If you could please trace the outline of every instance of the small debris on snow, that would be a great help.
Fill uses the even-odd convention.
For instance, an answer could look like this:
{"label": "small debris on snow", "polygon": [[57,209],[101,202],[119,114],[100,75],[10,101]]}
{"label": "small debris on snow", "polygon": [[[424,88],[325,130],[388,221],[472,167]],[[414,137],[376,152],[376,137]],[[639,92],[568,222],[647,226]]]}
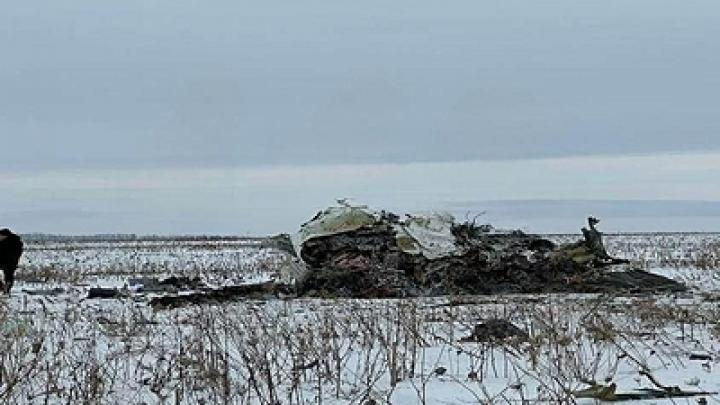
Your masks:
{"label": "small debris on snow", "polygon": [[497,343],[512,339],[516,340],[523,341],[528,339],[528,334],[513,324],[506,320],[500,319],[489,319],[481,323],[476,325],[471,335],[461,339],[461,342],[484,342]]}

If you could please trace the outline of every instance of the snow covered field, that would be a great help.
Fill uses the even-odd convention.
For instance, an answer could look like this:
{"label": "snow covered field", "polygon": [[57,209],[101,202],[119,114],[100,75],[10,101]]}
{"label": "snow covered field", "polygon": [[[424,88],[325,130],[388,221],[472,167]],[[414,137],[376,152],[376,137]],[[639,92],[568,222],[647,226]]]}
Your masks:
{"label": "snow covered field", "polygon": [[[634,265],[683,280],[693,289],[677,296],[522,295],[393,300],[249,299],[221,305],[206,305],[156,311],[147,303],[156,293],[136,293],[120,299],[86,299],[90,287],[123,287],[136,277],[198,276],[209,285],[219,286],[271,279],[287,256],[253,241],[234,239],[205,241],[169,240],[102,242],[59,241],[30,243],[22,260],[13,294],[0,300],[0,403],[105,403],[354,404],[416,404],[596,402],[579,394],[593,382],[607,390],[615,383],[617,393],[642,393],[641,388],[678,387],[682,390],[711,392],[697,397],[644,400],[648,403],[697,403],[702,397],[711,403],[720,401],[720,378],[716,370],[720,353],[720,278],[720,234],[605,235],[609,252],[635,261]],[[505,319],[520,328],[524,336],[492,341],[471,338],[476,326],[490,319]],[[570,236],[552,236],[557,241],[570,240]]]}

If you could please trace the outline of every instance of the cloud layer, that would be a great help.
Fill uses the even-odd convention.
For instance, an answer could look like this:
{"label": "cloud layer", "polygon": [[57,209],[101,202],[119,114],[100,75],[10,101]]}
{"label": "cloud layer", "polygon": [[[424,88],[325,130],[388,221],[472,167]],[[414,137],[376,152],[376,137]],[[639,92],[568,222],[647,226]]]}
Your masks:
{"label": "cloud layer", "polygon": [[0,16],[0,90],[0,129],[3,153],[0,169],[25,169],[197,167],[447,161],[720,149],[720,75],[720,4],[706,0],[689,3],[652,0],[585,2],[562,0],[543,2],[503,0],[442,3],[426,1],[274,1],[252,2],[221,0],[213,3],[171,0],[106,2],[81,0],[49,3],[17,2],[5,5]]}

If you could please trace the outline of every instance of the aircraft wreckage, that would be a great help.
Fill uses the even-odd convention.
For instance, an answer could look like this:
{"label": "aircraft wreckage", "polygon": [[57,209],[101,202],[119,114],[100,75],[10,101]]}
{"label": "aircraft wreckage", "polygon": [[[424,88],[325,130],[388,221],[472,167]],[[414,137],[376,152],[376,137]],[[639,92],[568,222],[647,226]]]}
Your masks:
{"label": "aircraft wreckage", "polygon": [[349,204],[341,201],[340,205],[326,209],[301,226],[300,231],[291,238],[292,246],[300,261],[294,268],[295,291],[302,296],[328,296],[364,298],[430,296],[453,294],[482,294],[560,292],[596,293],[601,292],[661,292],[683,291],[686,287],[670,279],[632,268],[626,260],[611,257],[604,247],[601,234],[595,227],[599,221],[591,216],[588,220],[589,227],[582,229],[584,238],[575,243],[559,246],[547,239],[519,231],[499,231],[488,225],[478,225],[473,221],[458,223],[450,214],[407,215],[403,218],[390,212],[372,210],[365,206]]}
{"label": "aircraft wreckage", "polygon": [[[559,246],[547,239],[519,231],[504,231],[470,221],[459,223],[449,214],[407,215],[403,218],[391,212],[373,210],[365,206],[349,204],[341,201],[340,205],[325,209],[306,222],[294,236],[281,235],[267,239],[266,246],[286,251],[292,257],[280,271],[283,283],[279,282],[197,289],[192,294],[170,295],[153,298],[150,303],[155,308],[172,308],[191,304],[224,302],[245,298],[302,297],[393,298],[469,294],[533,293],[565,292],[584,293],[634,293],[679,292],[686,290],[683,285],[670,279],[634,268],[628,261],[610,256],[604,246],[601,233],[595,227],[599,221],[592,217],[588,219],[589,228],[582,228],[584,238],[574,243]],[[157,283],[162,287],[166,284],[190,283],[186,280],[170,280]],[[101,296],[107,292],[96,290],[96,295]]]}

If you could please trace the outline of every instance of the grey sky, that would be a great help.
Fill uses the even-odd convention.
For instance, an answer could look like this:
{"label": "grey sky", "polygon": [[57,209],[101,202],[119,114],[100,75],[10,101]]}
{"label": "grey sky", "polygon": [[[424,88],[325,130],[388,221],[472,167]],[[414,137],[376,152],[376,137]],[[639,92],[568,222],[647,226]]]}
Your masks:
{"label": "grey sky", "polygon": [[[262,233],[292,230],[315,211],[342,196],[401,211],[423,209],[480,210],[506,203],[487,204],[484,200],[618,200],[674,200],[674,207],[648,203],[656,215],[702,210],[702,217],[719,206],[683,202],[678,200],[720,201],[720,113],[720,4],[716,1],[611,0],[515,1],[336,0],[278,1],[71,0],[48,2],[4,2],[0,18],[0,187],[3,193],[0,224],[27,232]],[[548,229],[548,216],[524,217],[522,202],[512,216],[500,208],[500,223],[546,231],[575,230],[576,226]],[[720,223],[702,219],[680,225],[680,229],[720,229]],[[597,209],[610,215],[628,212],[598,203]],[[559,211],[578,216],[580,202]],[[612,230],[623,226],[604,222]]]}
{"label": "grey sky", "polygon": [[111,2],[73,0],[58,2],[5,2],[0,18],[0,131],[4,140],[0,169],[17,169],[232,166],[236,165],[435,161],[720,149],[720,51],[720,5],[715,1],[474,1],[437,2],[421,1],[211,1],[129,0]]}

